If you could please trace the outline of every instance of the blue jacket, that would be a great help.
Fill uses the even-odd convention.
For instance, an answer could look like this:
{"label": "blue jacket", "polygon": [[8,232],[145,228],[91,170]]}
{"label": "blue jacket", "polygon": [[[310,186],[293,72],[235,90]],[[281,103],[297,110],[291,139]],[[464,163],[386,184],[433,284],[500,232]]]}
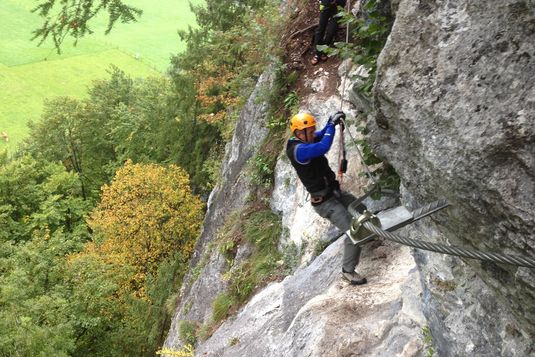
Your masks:
{"label": "blue jacket", "polygon": [[293,137],[288,140],[286,151],[288,157],[298,176],[309,193],[314,194],[322,191],[324,195],[337,186],[336,176],[330,167],[327,159],[325,155],[331,147],[334,138],[335,130],[334,125],[329,123],[321,130],[316,132],[315,143],[305,143]]}
{"label": "blue jacket", "polygon": [[302,142],[295,138],[291,138],[290,140],[294,140],[299,142],[295,148],[295,158],[298,163],[303,164],[308,163],[312,159],[324,155],[328,152],[332,145],[334,139],[335,131],[335,127],[332,123],[328,123],[323,129],[315,133],[316,137],[314,143],[306,143]]}

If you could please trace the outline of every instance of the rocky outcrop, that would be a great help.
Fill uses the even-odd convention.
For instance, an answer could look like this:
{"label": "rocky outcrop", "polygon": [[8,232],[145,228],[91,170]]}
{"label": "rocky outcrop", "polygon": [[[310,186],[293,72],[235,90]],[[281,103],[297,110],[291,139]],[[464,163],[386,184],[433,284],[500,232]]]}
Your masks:
{"label": "rocky outcrop", "polygon": [[[356,84],[348,80],[338,91],[355,104],[343,103],[352,118],[358,112],[376,111],[368,120],[374,151],[395,167],[402,180],[402,201],[410,208],[445,197],[452,206],[397,233],[408,237],[508,253],[535,256],[535,86],[535,4],[531,1],[510,0],[498,1],[460,0],[456,1],[404,0],[390,2],[397,17],[379,63],[373,103],[351,91]],[[339,232],[313,212],[290,164],[282,154],[278,161],[271,208],[281,215],[286,233],[281,238],[280,249],[293,243],[301,254],[299,268],[289,276],[262,289],[232,317],[225,321],[208,339],[196,345],[196,356],[423,356],[431,352],[424,339],[424,331],[431,331],[435,352],[440,356],[535,356],[535,270],[464,259],[416,250],[388,243],[376,243],[365,247],[358,270],[369,278],[368,285],[352,288],[340,279],[341,241],[334,243],[316,257],[314,246],[320,240],[327,240]],[[181,293],[180,303],[165,345],[178,350],[184,343],[177,334],[179,320],[206,321],[210,318],[213,298],[227,287],[221,275],[226,268],[225,259],[210,245],[228,214],[244,206],[250,187],[242,171],[267,132],[256,125],[267,111],[256,90],[241,116],[223,168],[223,179],[210,198],[204,228],[190,272]],[[317,71],[318,77],[309,83],[314,93],[302,99],[301,108],[316,115],[322,125],[330,114],[340,109],[340,96],[322,93],[328,85],[327,71]],[[355,148],[349,147],[350,169],[343,188],[358,194],[366,184]],[[341,69],[341,74],[363,72],[346,64]],[[328,156],[332,166],[336,167],[337,151],[335,147]],[[349,130],[355,136],[358,122],[352,121]],[[368,207],[386,208],[368,200]],[[271,83],[266,74],[263,83]]]}
{"label": "rocky outcrop", "polygon": [[[374,150],[395,167],[405,187],[404,201],[409,205],[445,197],[453,206],[433,219],[434,223],[420,224],[409,234],[417,238],[427,237],[433,240],[504,253],[535,256],[535,85],[535,5],[530,1],[509,0],[493,1],[439,1],[401,0],[391,34],[380,58],[374,96],[377,115],[370,122]],[[438,255],[417,251],[416,256],[424,283],[425,310],[439,356],[527,356],[535,353],[535,270]]]}
{"label": "rocky outcrop", "polygon": [[237,121],[233,138],[231,142],[226,149],[226,158],[222,166],[221,178],[217,187],[211,193],[201,235],[197,244],[191,263],[191,268],[184,279],[184,283],[180,293],[180,301],[164,345],[172,349],[185,344],[180,338],[178,324],[182,321],[192,321],[198,323],[208,322],[212,314],[212,302],[219,293],[225,291],[227,284],[222,275],[228,267],[225,259],[211,242],[215,241],[218,231],[225,222],[226,217],[235,211],[243,209],[248,195],[251,191],[250,182],[245,173],[246,164],[258,149],[268,132],[267,128],[260,124],[267,122],[268,104],[264,101],[259,101],[258,97],[269,91],[273,83],[274,75],[272,68],[263,73]]}
{"label": "rocky outcrop", "polygon": [[[276,166],[275,185],[271,203],[272,209],[282,215],[283,226],[287,228],[288,235],[282,237],[281,246],[292,244],[298,246],[302,256],[300,268],[280,282],[272,283],[257,294],[234,316],[221,325],[208,340],[197,345],[196,356],[355,356],[359,355],[380,356],[384,355],[421,356],[425,353],[423,333],[426,323],[421,310],[421,299],[422,295],[420,278],[409,249],[397,245],[377,243],[364,249],[358,270],[370,280],[365,286],[353,287],[341,279],[342,239],[337,241],[315,258],[312,252],[317,241],[331,238],[338,233],[328,222],[315,214],[307,200],[305,192],[283,152]],[[329,115],[339,110],[340,98],[337,94],[324,99],[320,93],[311,95],[303,99],[302,110],[313,113],[323,125]],[[357,159],[351,161],[344,189],[359,193],[368,181],[357,174],[363,170]],[[338,153],[335,145],[328,155],[332,167],[336,167]],[[349,147],[348,156],[353,159],[357,157],[354,147]],[[356,135],[355,122],[349,129]],[[355,109],[346,109],[351,115]]]}
{"label": "rocky outcrop", "polygon": [[[365,286],[353,287],[341,279],[342,239],[338,240],[316,257],[315,248],[319,240],[327,240],[339,233],[328,222],[316,215],[308,202],[304,191],[281,148],[281,156],[276,166],[275,184],[271,205],[272,209],[280,214],[287,233],[282,236],[280,248],[293,244],[301,256],[299,269],[282,281],[273,283],[260,291],[232,317],[223,323],[206,341],[202,341],[196,346],[195,354],[199,356],[322,356],[383,355],[420,356],[425,352],[423,333],[425,322],[421,309],[422,290],[419,275],[409,249],[389,244],[375,244],[364,249],[359,269],[370,281]],[[226,263],[217,250],[212,250],[206,264],[195,263],[203,267],[197,280],[182,290],[180,304],[165,345],[169,349],[177,351],[185,344],[178,336],[178,325],[181,320],[206,321],[210,318],[212,301],[218,293],[224,291],[225,283],[221,277]],[[233,170],[225,169],[225,183],[212,194],[204,229],[198,249],[204,255],[223,220],[223,216],[239,205],[243,205],[243,198],[247,187],[243,181],[236,184],[230,177],[242,177],[238,172],[244,165],[235,165]],[[313,113],[323,125],[329,115],[340,109],[341,98],[337,95],[325,97],[323,93],[314,93],[302,100],[302,109]],[[349,146],[348,155],[351,160],[343,188],[359,194],[368,181],[358,174],[363,171],[354,146]],[[250,133],[259,119],[248,118],[249,113],[243,113],[232,143],[244,148],[242,140],[248,140],[250,145],[259,139],[248,139],[240,130]],[[337,166],[338,150],[335,144],[328,157],[333,167]],[[354,138],[358,135],[354,118],[348,129]],[[370,207],[397,203],[389,199],[378,203],[368,202]],[[356,111],[345,101],[345,110],[353,118]],[[250,99],[250,103],[259,103],[255,93]],[[226,168],[238,161],[231,156]]]}
{"label": "rocky outcrop", "polygon": [[198,356],[331,356],[417,356],[423,354],[422,331],[425,321],[420,308],[420,286],[419,277],[408,248],[402,248],[385,245],[365,250],[365,258],[360,270],[371,280],[365,287],[353,287],[340,280],[339,272],[342,242],[337,242],[329,247],[309,265],[302,268],[281,282],[272,284],[256,295],[235,317],[228,320],[204,343],[195,351]]}

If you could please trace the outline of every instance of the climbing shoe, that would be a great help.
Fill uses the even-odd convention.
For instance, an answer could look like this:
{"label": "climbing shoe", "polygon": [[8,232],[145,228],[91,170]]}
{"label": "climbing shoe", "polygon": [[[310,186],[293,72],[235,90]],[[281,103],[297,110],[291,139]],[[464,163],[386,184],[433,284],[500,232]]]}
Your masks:
{"label": "climbing shoe", "polygon": [[320,61],[320,56],[316,54],[317,55],[314,55],[310,61],[311,64],[313,65],[317,65]]}
{"label": "climbing shoe", "polygon": [[344,279],[348,281],[351,285],[361,285],[367,283],[367,278],[363,277],[358,273],[354,271],[352,272],[346,272],[346,271],[342,269],[342,275]]}

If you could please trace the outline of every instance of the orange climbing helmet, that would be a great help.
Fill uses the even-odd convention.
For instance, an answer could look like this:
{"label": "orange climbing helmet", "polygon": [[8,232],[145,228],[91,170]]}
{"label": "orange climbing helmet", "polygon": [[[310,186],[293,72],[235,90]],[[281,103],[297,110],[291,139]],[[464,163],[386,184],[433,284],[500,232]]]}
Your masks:
{"label": "orange climbing helmet", "polygon": [[310,114],[306,113],[300,113],[293,116],[290,121],[291,126],[290,129],[292,133],[293,134],[295,130],[302,130],[306,128],[311,127],[316,125],[316,121],[314,117]]}

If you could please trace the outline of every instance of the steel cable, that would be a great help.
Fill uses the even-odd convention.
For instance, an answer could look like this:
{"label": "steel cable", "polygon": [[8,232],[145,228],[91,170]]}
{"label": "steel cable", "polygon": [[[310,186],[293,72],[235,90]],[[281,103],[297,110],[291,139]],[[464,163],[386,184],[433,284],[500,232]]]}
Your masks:
{"label": "steel cable", "polygon": [[418,240],[400,237],[394,234],[381,229],[370,222],[364,222],[364,227],[379,236],[392,241],[412,247],[456,256],[500,263],[511,264],[524,267],[535,268],[535,259],[521,256],[496,253],[464,248],[436,243],[432,243]]}
{"label": "steel cable", "polygon": [[[364,221],[363,226],[374,234],[383,238],[389,240],[405,245],[420,249],[446,254],[468,258],[507,264],[511,264],[524,267],[535,268],[535,259],[529,257],[489,252],[484,252],[479,250],[463,248],[444,244],[427,242],[413,239],[405,238],[386,231],[376,226],[369,221]],[[412,212],[414,221],[418,219],[422,216],[425,216],[443,208],[448,203],[444,200],[438,200],[422,207]],[[355,205],[351,204],[348,209],[352,216],[358,217],[359,213],[355,210]]]}

